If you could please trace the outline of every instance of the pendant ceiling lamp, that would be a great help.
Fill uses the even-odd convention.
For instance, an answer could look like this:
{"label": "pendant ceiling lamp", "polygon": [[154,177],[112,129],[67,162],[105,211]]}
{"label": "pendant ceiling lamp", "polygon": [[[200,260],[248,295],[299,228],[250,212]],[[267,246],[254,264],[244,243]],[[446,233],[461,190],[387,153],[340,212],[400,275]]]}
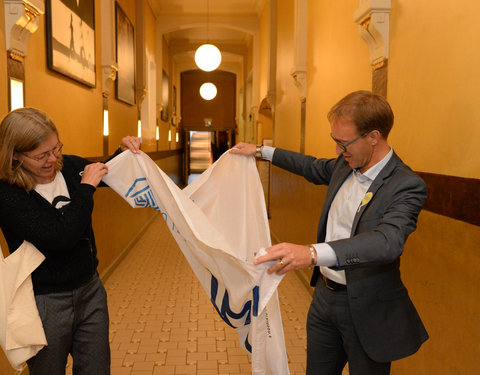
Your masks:
{"label": "pendant ceiling lamp", "polygon": [[196,51],[195,56],[195,60],[196,64],[201,70],[208,71],[212,71],[216,69],[220,65],[221,59],[221,54],[219,49],[215,45],[211,44],[202,44]]}
{"label": "pendant ceiling lamp", "polygon": [[203,44],[196,50],[195,55],[195,62],[199,69],[206,71],[212,71],[216,69],[220,65],[222,57],[219,49],[214,45],[209,42],[209,1],[207,0],[207,43]]}
{"label": "pendant ceiling lamp", "polygon": [[216,97],[217,92],[217,88],[214,84],[210,82],[205,82],[207,83],[202,84],[200,88],[200,94],[203,99],[207,100],[211,100]]}

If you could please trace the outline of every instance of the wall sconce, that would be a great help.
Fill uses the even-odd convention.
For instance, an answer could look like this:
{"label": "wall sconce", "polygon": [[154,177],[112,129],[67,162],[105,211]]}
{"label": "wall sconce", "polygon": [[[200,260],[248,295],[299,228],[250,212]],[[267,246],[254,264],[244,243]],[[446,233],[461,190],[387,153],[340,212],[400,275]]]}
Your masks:
{"label": "wall sconce", "polygon": [[105,109],[103,111],[103,134],[104,136],[108,136],[109,134],[109,116],[108,111],[109,110]]}
{"label": "wall sconce", "polygon": [[169,130],[168,137],[168,141],[171,142],[172,138],[171,130]]}
{"label": "wall sconce", "polygon": [[216,97],[217,93],[217,89],[215,85],[211,82],[207,82],[207,83],[202,84],[200,88],[200,94],[203,99],[207,100],[211,100]]}
{"label": "wall sconce", "polygon": [[10,78],[9,81],[10,91],[9,95],[10,107],[10,111],[12,111],[19,108],[23,108],[24,106],[24,88],[23,81],[14,78]]}
{"label": "wall sconce", "polygon": [[179,134],[180,133],[176,132],[176,143],[180,142],[179,141]]}
{"label": "wall sconce", "polygon": [[205,127],[211,127],[212,123],[212,119],[210,118],[204,118],[204,123]]}
{"label": "wall sconce", "polygon": [[159,127],[157,124],[156,129],[156,139],[158,142],[159,138]]}
{"label": "wall sconce", "polygon": [[137,136],[139,139],[142,135],[142,126],[141,121],[139,118],[137,125],[138,123],[137,128]]}

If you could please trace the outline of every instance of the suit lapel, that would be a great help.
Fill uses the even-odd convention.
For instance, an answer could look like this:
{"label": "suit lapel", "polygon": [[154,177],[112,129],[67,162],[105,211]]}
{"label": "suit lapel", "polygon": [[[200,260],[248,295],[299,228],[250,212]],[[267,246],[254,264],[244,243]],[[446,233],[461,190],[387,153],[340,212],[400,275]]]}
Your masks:
{"label": "suit lapel", "polygon": [[380,172],[370,186],[360,204],[359,208],[358,208],[352,225],[351,236],[354,236],[360,219],[363,213],[370,203],[374,198],[377,191],[381,188],[385,181],[397,167],[397,165],[402,162],[394,152],[392,156],[385,166]]}

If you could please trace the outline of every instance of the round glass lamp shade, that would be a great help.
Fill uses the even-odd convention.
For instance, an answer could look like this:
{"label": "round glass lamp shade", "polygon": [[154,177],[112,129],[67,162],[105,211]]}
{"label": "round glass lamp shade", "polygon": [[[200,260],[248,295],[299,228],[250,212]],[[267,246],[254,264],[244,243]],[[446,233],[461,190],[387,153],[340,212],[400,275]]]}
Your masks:
{"label": "round glass lamp shade", "polygon": [[200,88],[200,94],[202,98],[206,100],[210,100],[216,97],[217,92],[217,88],[216,87],[213,83],[208,82],[203,84],[202,85]]}
{"label": "round glass lamp shade", "polygon": [[222,57],[219,49],[215,46],[211,44],[203,44],[196,50],[195,55],[195,60],[196,64],[201,70],[208,71],[212,71],[216,69],[220,65]]}

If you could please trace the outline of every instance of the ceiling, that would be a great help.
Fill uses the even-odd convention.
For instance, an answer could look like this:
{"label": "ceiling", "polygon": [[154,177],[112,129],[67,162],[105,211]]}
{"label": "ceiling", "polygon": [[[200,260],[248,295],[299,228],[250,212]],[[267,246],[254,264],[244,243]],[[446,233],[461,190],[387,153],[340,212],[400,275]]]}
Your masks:
{"label": "ceiling", "polygon": [[222,51],[223,61],[230,58],[232,61],[245,54],[257,29],[258,19],[266,0],[148,0],[151,7],[157,19],[158,24],[169,46],[173,56],[186,56],[190,58],[199,45],[208,42],[215,44]]}

